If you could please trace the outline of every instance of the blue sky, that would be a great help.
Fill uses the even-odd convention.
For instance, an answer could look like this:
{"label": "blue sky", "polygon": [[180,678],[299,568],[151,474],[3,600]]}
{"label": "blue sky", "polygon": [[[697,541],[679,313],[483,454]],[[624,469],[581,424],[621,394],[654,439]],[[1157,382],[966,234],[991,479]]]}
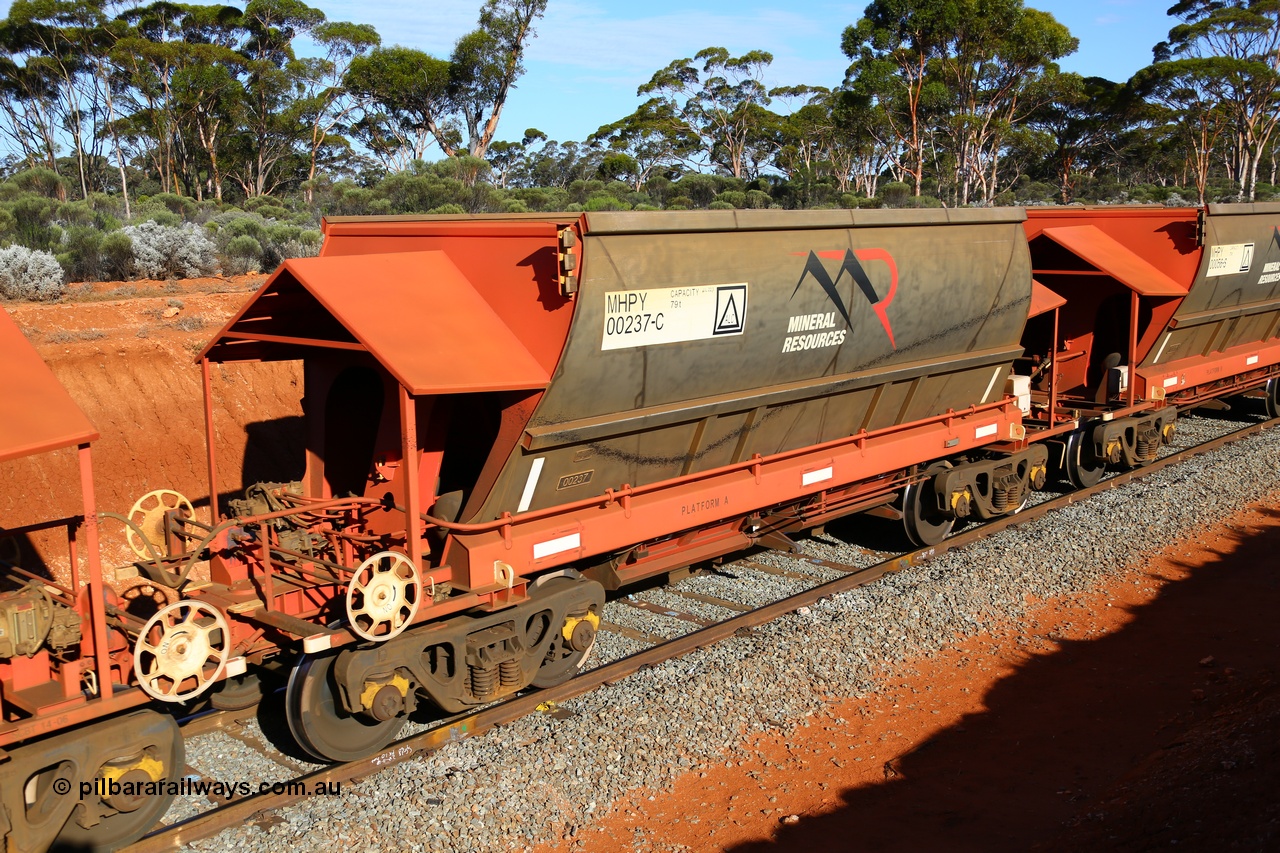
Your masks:
{"label": "blue sky", "polygon": [[[752,49],[768,50],[776,58],[765,81],[770,85],[838,85],[848,64],[838,48],[842,29],[857,20],[867,4],[768,0],[704,0],[699,3],[653,0],[640,3],[621,3],[608,0],[552,0],[526,55],[527,72],[510,97],[499,126],[498,138],[518,139],[526,128],[536,127],[559,141],[582,140],[602,125],[629,114],[640,101],[634,90],[670,61],[691,56],[705,46],[723,46],[736,55]],[[1080,40],[1080,50],[1061,63],[1066,70],[1123,81],[1151,61],[1151,50],[1175,23],[1165,13],[1174,0],[1028,0],[1027,4],[1050,12]],[[387,44],[402,44],[447,57],[456,39],[475,26],[481,0],[309,0],[331,19],[373,24]],[[8,0],[0,0],[0,6],[7,14]]]}
{"label": "blue sky", "polygon": [[[776,57],[766,80],[771,85],[838,85],[848,64],[839,47],[841,31],[859,18],[867,3],[706,0],[697,3],[654,0],[626,4],[609,0],[550,0],[547,13],[527,51],[526,72],[508,101],[498,131],[499,138],[518,139],[527,127],[537,127],[558,141],[581,140],[602,125],[629,114],[640,101],[635,89],[673,59],[689,57],[705,46],[723,46],[736,55],[752,49],[764,49]],[[1174,21],[1165,14],[1173,0],[1030,0],[1027,4],[1050,12],[1080,40],[1080,50],[1062,63],[1065,70],[1123,81],[1151,61],[1151,47],[1165,38]],[[386,43],[400,43],[446,57],[456,39],[474,26],[480,0],[379,0],[374,4],[349,0],[320,0],[313,2],[333,20],[350,20],[374,24]]]}

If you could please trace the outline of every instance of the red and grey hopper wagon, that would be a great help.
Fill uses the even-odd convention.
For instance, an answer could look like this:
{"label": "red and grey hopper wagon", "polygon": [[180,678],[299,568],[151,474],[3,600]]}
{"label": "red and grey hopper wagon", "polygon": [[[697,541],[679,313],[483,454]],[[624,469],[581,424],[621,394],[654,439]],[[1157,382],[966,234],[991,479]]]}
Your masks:
{"label": "red and grey hopper wagon", "polygon": [[[264,660],[290,644],[303,650],[287,693],[290,724],[304,748],[331,760],[366,754],[388,741],[423,697],[449,711],[474,706],[530,685],[553,684],[575,673],[591,648],[606,587],[616,587],[864,509],[896,515],[919,540],[941,538],[960,513],[989,517],[1016,509],[1047,467],[1045,448],[1025,443],[1020,408],[1004,392],[1032,296],[1021,211],[732,212],[329,219],[321,257],[287,261],[199,356],[208,389],[211,364],[300,359],[305,376],[306,470],[300,482],[256,485],[226,507],[212,531],[186,531],[159,579],[228,614],[237,659]],[[211,555],[209,581],[192,585],[181,575],[198,549]],[[210,454],[211,494],[217,494],[217,463]]]}
{"label": "red and grey hopper wagon", "polygon": [[1262,393],[1269,413],[1276,415],[1280,381],[1280,204],[1252,204],[1181,208],[1129,207],[1029,209],[1026,223],[1033,268],[1044,310],[1029,321],[1024,341],[1028,353],[1017,369],[1030,380],[1036,402],[1028,427],[1051,442],[1071,481],[1078,486],[1096,482],[1109,464],[1132,466],[1150,461],[1171,435],[1177,411],[1245,392]]}

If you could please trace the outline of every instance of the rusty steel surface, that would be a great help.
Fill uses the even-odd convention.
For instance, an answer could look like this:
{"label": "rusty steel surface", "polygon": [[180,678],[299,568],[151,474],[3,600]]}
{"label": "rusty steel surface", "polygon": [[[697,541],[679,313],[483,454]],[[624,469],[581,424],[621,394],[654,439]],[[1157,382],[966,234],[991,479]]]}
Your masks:
{"label": "rusty steel surface", "polygon": [[[355,255],[369,257],[381,254],[429,251],[443,251],[470,284],[548,374],[554,370],[561,353],[575,303],[561,292],[558,233],[578,221],[575,217],[548,215],[464,216],[437,216],[326,218],[322,225],[326,237],[319,257],[326,259]],[[365,280],[364,274],[356,275],[353,284]]]}
{"label": "rusty steel surface", "polygon": [[[532,713],[545,703],[559,703],[630,676],[641,669],[670,660],[725,639],[741,629],[755,627],[831,596],[872,582],[888,574],[905,569],[1009,528],[1033,521],[1053,511],[1136,480],[1199,455],[1279,426],[1280,418],[1253,425],[1178,452],[1143,467],[1115,475],[1090,488],[1069,493],[986,524],[975,526],[950,537],[938,545],[903,554],[869,567],[857,568],[822,560],[813,561],[847,574],[760,608],[753,609],[580,674],[564,684],[518,696],[475,713],[461,715],[427,731],[390,745],[376,757],[330,767],[299,777],[310,785],[317,783],[355,781],[467,737],[477,736]],[[175,849],[239,825],[258,815],[302,801],[304,795],[263,793],[235,802],[154,833],[128,848],[129,853],[156,853]]]}
{"label": "rusty steel surface", "polygon": [[1202,249],[1198,240],[1198,220],[1201,212],[1199,208],[1177,208],[1146,205],[1142,206],[1056,207],[1035,207],[1027,209],[1026,228],[1029,240],[1034,241],[1044,229],[1085,225],[1094,226],[1176,282],[1183,283],[1192,281],[1199,266]]}
{"label": "rusty steel surface", "polygon": [[[287,260],[200,354],[215,362],[245,358],[238,350],[247,347],[255,360],[296,357],[299,347],[316,346],[351,350],[353,344],[374,356],[409,392],[418,395],[542,388],[549,376],[445,254],[438,251]],[[293,319],[283,323],[280,313],[282,301],[299,314],[328,318],[309,329]],[[318,304],[309,307],[301,297],[299,286]]]}
{"label": "rusty steel surface", "polygon": [[95,441],[99,434],[8,314],[0,308],[0,461],[8,460]]}

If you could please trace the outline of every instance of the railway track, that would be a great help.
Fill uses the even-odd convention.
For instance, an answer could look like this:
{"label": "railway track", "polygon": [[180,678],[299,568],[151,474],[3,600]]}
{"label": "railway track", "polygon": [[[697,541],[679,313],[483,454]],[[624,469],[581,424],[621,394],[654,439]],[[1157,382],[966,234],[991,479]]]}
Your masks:
{"label": "railway track", "polygon": [[[1092,488],[1045,498],[1014,516],[961,530],[936,547],[889,555],[863,548],[868,565],[853,565],[804,555],[792,556],[793,569],[771,564],[769,555],[758,553],[726,565],[726,570],[745,575],[756,574],[813,585],[782,599],[758,607],[673,584],[643,599],[633,596],[617,599],[601,627],[602,637],[620,638],[622,645],[643,646],[637,651],[587,670],[563,685],[518,696],[474,712],[453,716],[422,726],[372,758],[338,765],[318,766],[263,746],[254,729],[254,710],[214,712],[190,719],[183,727],[188,740],[219,731],[261,762],[272,764],[290,778],[279,792],[267,792],[228,801],[203,812],[186,816],[144,838],[129,850],[144,851],[172,849],[244,823],[270,824],[273,812],[311,796],[318,786],[346,785],[459,740],[483,733],[540,710],[553,712],[557,704],[621,680],[643,668],[658,665],[834,595],[871,582],[1015,526],[1280,425],[1280,418],[1254,423],[1173,452],[1144,467],[1108,477]],[[734,614],[718,621],[705,615],[709,608]],[[644,617],[646,621],[626,619],[626,614]]]}

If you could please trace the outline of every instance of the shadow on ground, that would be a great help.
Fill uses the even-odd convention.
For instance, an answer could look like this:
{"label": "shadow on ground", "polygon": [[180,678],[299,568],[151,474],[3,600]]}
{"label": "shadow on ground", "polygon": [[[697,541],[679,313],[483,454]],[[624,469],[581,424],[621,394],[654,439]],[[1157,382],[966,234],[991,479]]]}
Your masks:
{"label": "shadow on ground", "polygon": [[1187,579],[1167,584],[1154,601],[1135,610],[1131,624],[1097,640],[1063,642],[1057,652],[1035,656],[989,691],[983,713],[970,715],[886,767],[884,783],[844,790],[837,810],[781,827],[774,841],[737,845],[734,853],[780,850],[897,850],[999,851],[1006,850],[1280,850],[1280,843],[1280,653],[1280,510],[1272,509],[1263,532],[1224,544],[1217,557],[1192,568]]}

